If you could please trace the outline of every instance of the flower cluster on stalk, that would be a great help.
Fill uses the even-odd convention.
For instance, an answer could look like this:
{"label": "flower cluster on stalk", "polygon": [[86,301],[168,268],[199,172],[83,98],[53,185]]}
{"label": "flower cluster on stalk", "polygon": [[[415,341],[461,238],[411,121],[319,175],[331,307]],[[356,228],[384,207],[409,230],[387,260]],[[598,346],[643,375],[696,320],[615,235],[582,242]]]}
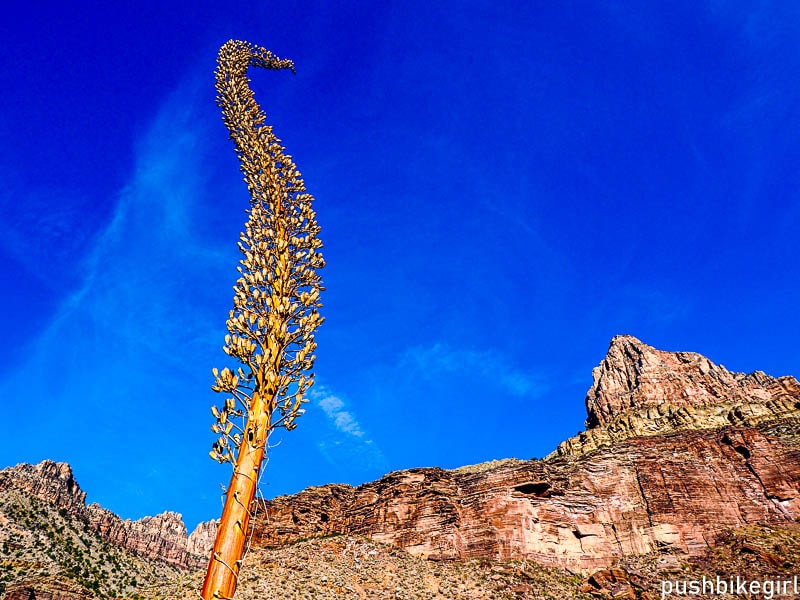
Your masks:
{"label": "flower cluster on stalk", "polygon": [[221,462],[233,462],[257,393],[269,415],[269,430],[279,427],[293,429],[314,378],[314,332],[323,320],[319,312],[322,283],[317,271],[326,264],[321,253],[320,229],[312,205],[313,197],[307,192],[300,173],[266,121],[266,116],[256,102],[246,74],[248,66],[294,70],[291,61],[279,59],[264,49],[245,42],[230,41],[222,47],[216,74],[217,102],[235,145],[250,198],[247,220],[238,244],[242,257],[237,268],[239,276],[234,286],[233,307],[229,314],[223,351],[241,363],[235,372],[228,368],[214,371],[214,391],[230,395],[221,407],[211,408],[216,420],[211,430],[220,435],[211,452],[211,457]]}

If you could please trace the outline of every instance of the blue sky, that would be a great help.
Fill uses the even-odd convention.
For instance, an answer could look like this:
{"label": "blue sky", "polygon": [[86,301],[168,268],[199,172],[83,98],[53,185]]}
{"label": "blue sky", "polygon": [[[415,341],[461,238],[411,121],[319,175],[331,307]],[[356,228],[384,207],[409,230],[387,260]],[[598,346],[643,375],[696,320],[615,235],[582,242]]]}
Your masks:
{"label": "blue sky", "polygon": [[423,466],[455,467],[502,457],[540,458],[583,427],[583,397],[612,336],[627,332],[660,349],[698,351],[733,370],[800,375],[800,261],[796,237],[800,227],[800,8],[795,2],[445,2],[325,3],[157,3],[14,7],[0,25],[4,48],[0,62],[0,257],[2,261],[0,396],[6,423],[0,466],[51,459],[69,462],[92,500],[130,519],[171,509],[183,513],[189,526],[218,515],[229,470],[209,460],[213,368],[229,364],[221,351],[238,258],[236,243],[248,197],[214,101],[213,72],[217,48],[229,38],[247,39],[295,61],[297,73],[253,72],[255,93],[316,198],[326,260],[323,328],[318,332],[317,386],[296,431],[276,434],[261,488],[267,498],[330,482],[362,483],[395,469]]}

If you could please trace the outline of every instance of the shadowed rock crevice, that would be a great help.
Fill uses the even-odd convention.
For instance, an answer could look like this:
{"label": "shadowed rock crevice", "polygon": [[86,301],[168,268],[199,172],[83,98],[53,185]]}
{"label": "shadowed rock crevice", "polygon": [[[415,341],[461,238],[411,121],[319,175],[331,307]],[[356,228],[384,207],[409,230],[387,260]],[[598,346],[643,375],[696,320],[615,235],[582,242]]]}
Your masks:
{"label": "shadowed rock crevice", "polygon": [[547,482],[531,482],[515,486],[513,489],[519,493],[528,496],[533,496],[539,498],[545,498],[551,496],[551,484]]}

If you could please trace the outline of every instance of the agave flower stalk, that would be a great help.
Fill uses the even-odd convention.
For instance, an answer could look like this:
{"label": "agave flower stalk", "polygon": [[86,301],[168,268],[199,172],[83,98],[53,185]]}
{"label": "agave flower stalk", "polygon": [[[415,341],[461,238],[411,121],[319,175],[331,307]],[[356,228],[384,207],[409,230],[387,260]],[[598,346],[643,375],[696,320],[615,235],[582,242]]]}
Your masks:
{"label": "agave flower stalk", "polygon": [[270,433],[277,427],[293,430],[314,377],[314,332],[323,320],[319,313],[322,284],[317,271],[325,265],[320,249],[319,226],[301,175],[266,121],[266,116],[256,102],[247,74],[248,67],[294,71],[293,63],[251,43],[230,40],[220,48],[215,74],[218,105],[234,145],[250,195],[248,218],[238,244],[241,255],[223,351],[241,363],[237,369],[213,369],[215,391],[229,395],[222,406],[211,408],[216,421],[212,428],[219,436],[211,452],[212,459],[233,464],[233,472],[202,591],[204,600],[233,598],[247,541],[251,510]]}

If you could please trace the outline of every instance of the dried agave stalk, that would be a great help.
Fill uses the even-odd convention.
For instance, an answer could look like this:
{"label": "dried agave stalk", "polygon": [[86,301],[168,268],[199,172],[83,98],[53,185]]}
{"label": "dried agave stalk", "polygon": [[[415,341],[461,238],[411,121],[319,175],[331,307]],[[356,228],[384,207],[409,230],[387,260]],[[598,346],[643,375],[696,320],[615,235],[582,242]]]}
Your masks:
{"label": "dried agave stalk", "polygon": [[211,428],[220,435],[211,452],[212,459],[233,464],[234,469],[202,592],[204,600],[233,597],[247,540],[250,512],[270,432],[277,427],[293,430],[296,418],[302,414],[306,393],[313,382],[314,332],[321,323],[319,293],[324,290],[317,270],[325,266],[312,199],[290,156],[285,154],[255,99],[246,72],[250,66],[276,70],[294,69],[292,61],[279,59],[269,51],[246,42],[230,40],[220,48],[215,74],[218,104],[234,145],[251,198],[247,222],[238,245],[242,255],[233,303],[227,323],[224,352],[243,363],[235,372],[230,369],[213,370],[215,380],[212,390],[230,395],[221,408],[211,408],[217,422]]}

